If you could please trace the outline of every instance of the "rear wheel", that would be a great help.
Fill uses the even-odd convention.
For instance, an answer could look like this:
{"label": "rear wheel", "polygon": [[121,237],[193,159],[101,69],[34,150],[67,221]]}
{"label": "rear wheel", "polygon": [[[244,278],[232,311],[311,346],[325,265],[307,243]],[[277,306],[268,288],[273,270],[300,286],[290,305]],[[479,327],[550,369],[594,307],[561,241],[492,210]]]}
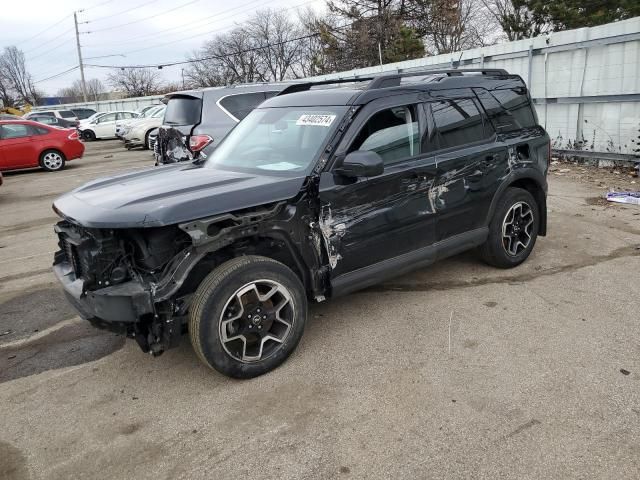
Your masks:
{"label": "rear wheel", "polygon": [[265,373],[275,368],[285,361],[296,347],[303,333],[306,321],[307,309],[305,290],[297,276],[285,265],[269,258],[256,256],[245,256],[233,259],[219,266],[202,281],[193,298],[190,313],[189,332],[194,349],[204,364],[226,375],[237,378],[251,378]]}
{"label": "rear wheel", "polygon": [[82,136],[85,140],[89,141],[93,141],[96,140],[96,136],[94,132],[91,130],[85,130],[84,132],[83,130]]}
{"label": "rear wheel", "polygon": [[489,226],[489,235],[484,245],[480,246],[480,254],[486,263],[499,268],[512,268],[524,262],[530,254],[536,242],[540,222],[539,208],[532,194],[523,189],[511,187],[507,189],[499,201]]}
{"label": "rear wheel", "polygon": [[42,168],[48,171],[58,171],[63,169],[65,165],[65,159],[64,154],[56,150],[46,150],[41,154],[40,159],[40,164]]}

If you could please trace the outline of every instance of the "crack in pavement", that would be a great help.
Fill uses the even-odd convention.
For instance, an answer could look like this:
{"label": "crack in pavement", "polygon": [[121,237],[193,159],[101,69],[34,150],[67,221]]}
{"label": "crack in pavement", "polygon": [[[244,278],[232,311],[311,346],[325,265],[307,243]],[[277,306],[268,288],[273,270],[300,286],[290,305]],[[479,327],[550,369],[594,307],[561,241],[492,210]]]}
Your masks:
{"label": "crack in pavement", "polygon": [[405,284],[397,283],[385,283],[375,286],[370,287],[357,293],[374,293],[391,291],[404,292],[418,292],[432,290],[438,291],[494,284],[499,284],[520,283],[536,279],[542,277],[571,272],[584,268],[620,258],[631,257],[640,257],[640,246],[633,245],[620,248],[613,251],[607,255],[595,256],[582,262],[554,267],[545,270],[498,278],[485,278],[473,280],[456,280],[434,283]]}

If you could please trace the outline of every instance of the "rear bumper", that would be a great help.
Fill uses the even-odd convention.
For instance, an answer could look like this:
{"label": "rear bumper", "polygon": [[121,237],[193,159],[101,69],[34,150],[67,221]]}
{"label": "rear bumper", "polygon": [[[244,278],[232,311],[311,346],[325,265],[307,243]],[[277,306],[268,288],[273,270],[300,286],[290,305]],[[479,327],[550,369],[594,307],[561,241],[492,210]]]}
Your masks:
{"label": "rear bumper", "polygon": [[78,312],[81,317],[89,321],[96,327],[120,333],[129,333],[133,330],[133,326],[141,317],[154,311],[151,293],[140,283],[132,281],[94,291],[83,292],[83,280],[76,278],[70,263],[66,259],[64,251],[59,251],[55,254],[53,269],[55,275],[62,286],[67,299]]}
{"label": "rear bumper", "polygon": [[65,155],[67,161],[82,158],[85,151],[85,147],[83,143],[78,141],[73,144],[65,148],[63,152]]}

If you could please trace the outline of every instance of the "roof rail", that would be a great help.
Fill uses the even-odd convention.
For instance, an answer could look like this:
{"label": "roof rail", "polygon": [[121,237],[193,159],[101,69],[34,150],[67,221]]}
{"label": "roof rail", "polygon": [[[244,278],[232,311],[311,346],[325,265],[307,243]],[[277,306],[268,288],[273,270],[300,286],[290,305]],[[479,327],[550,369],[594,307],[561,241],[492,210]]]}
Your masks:
{"label": "roof rail", "polygon": [[371,81],[378,77],[353,77],[355,78],[341,79],[325,80],[313,82],[295,83],[288,86],[279,93],[278,96],[292,93],[310,90],[312,86],[325,85],[359,82],[366,81]]}
{"label": "roof rail", "polygon": [[480,73],[483,75],[508,75],[507,71],[503,69],[445,69],[441,70],[434,70],[414,71],[376,76],[367,86],[367,90],[399,86],[403,77],[411,77],[424,75],[441,74],[445,74],[448,76],[461,76],[465,73]]}

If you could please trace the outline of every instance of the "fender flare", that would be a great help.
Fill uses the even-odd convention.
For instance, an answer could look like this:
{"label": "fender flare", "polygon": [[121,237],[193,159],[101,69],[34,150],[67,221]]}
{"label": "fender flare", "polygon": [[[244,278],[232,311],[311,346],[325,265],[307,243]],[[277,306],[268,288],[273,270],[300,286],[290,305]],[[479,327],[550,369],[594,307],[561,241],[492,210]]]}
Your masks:
{"label": "fender flare", "polygon": [[545,236],[547,232],[547,214],[546,199],[548,187],[546,177],[539,171],[533,168],[524,168],[515,170],[505,177],[494,195],[485,221],[485,225],[489,225],[497,207],[497,203],[504,193],[506,189],[521,181],[533,182],[536,186],[536,192],[532,192],[538,204],[540,217],[539,236]]}

